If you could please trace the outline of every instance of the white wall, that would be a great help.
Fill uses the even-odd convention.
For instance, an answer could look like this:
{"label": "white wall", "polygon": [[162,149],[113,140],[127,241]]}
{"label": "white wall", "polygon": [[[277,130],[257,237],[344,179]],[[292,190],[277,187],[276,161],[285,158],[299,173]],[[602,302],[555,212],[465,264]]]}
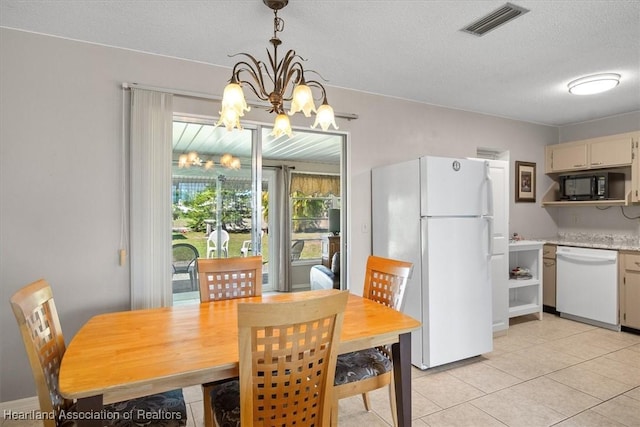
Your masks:
{"label": "white wall", "polygon": [[[35,395],[31,375],[16,325],[8,305],[9,296],[22,286],[41,277],[48,279],[53,287],[67,342],[91,316],[103,312],[129,309],[129,268],[118,266],[121,203],[120,180],[122,167],[120,159],[122,97],[121,82],[130,82],[221,95],[229,70],[202,64],[0,28],[0,300],[4,306],[0,313],[0,402]],[[549,183],[543,172],[543,146],[558,142],[558,128],[550,127],[427,105],[341,89],[329,88],[331,102],[338,111],[357,113],[360,119],[349,122],[339,119],[340,130],[349,132],[348,162],[349,208],[347,243],[349,250],[350,275],[348,282],[355,293],[361,293],[364,267],[371,248],[370,207],[370,171],[372,167],[425,155],[474,156],[478,146],[509,150],[512,159],[538,164],[538,199]],[[533,203],[514,203],[511,195],[511,231],[530,237],[556,234],[556,224],[548,211]],[[181,105],[181,112],[215,115],[220,107],[213,103],[193,100]],[[270,122],[266,114],[252,111],[248,119]],[[293,122],[302,126],[306,121]]]}

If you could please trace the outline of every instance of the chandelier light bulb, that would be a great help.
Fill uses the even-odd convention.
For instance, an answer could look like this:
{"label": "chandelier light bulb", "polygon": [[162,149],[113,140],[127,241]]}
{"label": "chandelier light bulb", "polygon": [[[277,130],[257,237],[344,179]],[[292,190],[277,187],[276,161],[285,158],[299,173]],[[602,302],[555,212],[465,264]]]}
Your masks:
{"label": "chandelier light bulb", "polygon": [[311,89],[305,84],[301,83],[296,86],[293,92],[293,96],[291,104],[291,108],[289,114],[292,115],[296,113],[301,111],[306,117],[310,117],[312,112],[317,112],[313,101],[313,97]]}
{"label": "chandelier light bulb", "polygon": [[219,112],[220,116],[219,120],[216,125],[224,125],[228,131],[232,131],[235,126],[239,130],[243,130],[239,120],[240,116],[237,110],[231,107],[227,107],[223,106],[222,110]]}
{"label": "chandelier light bulb", "polygon": [[239,158],[233,157],[230,163],[230,164],[229,168],[232,169],[236,170],[240,169],[241,165]]}
{"label": "chandelier light bulb", "polygon": [[197,152],[192,152],[188,153],[188,163],[192,165],[199,165],[201,162],[198,156]]}
{"label": "chandelier light bulb", "polygon": [[220,159],[220,164],[224,167],[229,167],[230,164],[232,160],[232,157],[229,153],[222,155]]}
{"label": "chandelier light bulb", "polygon": [[324,102],[318,109],[316,116],[315,123],[310,127],[316,128],[319,124],[323,131],[327,131],[330,125],[332,125],[336,131],[338,128],[335,122],[334,112],[332,107],[328,103]]}
{"label": "chandelier light bulb", "polygon": [[208,170],[213,169],[214,165],[214,162],[211,160],[207,160],[204,166],[205,170]]}
{"label": "chandelier light bulb", "polygon": [[275,120],[273,129],[270,135],[271,135],[277,138],[285,134],[289,137],[292,137],[292,131],[289,119],[287,115],[282,113],[278,114]]}
{"label": "chandelier light bulb", "polygon": [[568,84],[568,89],[571,94],[580,95],[589,95],[604,92],[614,88],[619,84],[620,76],[619,74],[611,73],[605,73],[603,74],[597,74],[584,77],[574,80]]}
{"label": "chandelier light bulb", "polygon": [[188,156],[185,154],[179,155],[178,166],[180,168],[188,167]]}
{"label": "chandelier light bulb", "polygon": [[230,108],[236,110],[239,116],[243,116],[245,111],[250,111],[250,107],[247,105],[243,91],[241,86],[237,83],[229,83],[225,88],[223,93],[222,108]]}

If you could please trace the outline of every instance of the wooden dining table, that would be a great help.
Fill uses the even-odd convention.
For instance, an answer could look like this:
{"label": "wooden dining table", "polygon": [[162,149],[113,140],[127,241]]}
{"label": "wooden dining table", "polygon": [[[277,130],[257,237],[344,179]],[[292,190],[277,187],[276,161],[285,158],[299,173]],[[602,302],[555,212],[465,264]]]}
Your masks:
{"label": "wooden dining table", "polygon": [[[86,413],[98,411],[106,404],[166,391],[236,377],[239,371],[237,312],[237,303],[282,302],[313,298],[339,291],[330,289],[288,293],[277,293],[248,298],[210,302],[201,304],[107,313],[92,317],[73,337],[63,357],[59,377],[59,391],[66,399],[77,399],[77,409]],[[365,298],[350,293],[344,317],[339,354],[381,345],[391,345],[399,426],[411,426],[411,366],[410,361],[411,343],[410,332],[420,327],[420,322],[411,317]],[[88,416],[79,420],[81,425],[102,425]]]}

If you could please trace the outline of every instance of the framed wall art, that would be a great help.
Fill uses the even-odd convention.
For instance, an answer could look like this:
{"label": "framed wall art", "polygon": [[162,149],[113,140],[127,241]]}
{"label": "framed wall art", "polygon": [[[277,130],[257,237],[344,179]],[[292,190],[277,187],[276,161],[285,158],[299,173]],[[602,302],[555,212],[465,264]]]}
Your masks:
{"label": "framed wall art", "polygon": [[515,202],[536,202],[536,163],[516,161],[515,174],[516,179],[515,186]]}

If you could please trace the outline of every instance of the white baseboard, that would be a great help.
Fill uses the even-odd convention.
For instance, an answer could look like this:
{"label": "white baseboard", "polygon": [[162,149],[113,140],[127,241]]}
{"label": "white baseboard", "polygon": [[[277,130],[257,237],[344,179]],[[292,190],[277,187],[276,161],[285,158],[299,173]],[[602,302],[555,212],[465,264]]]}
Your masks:
{"label": "white baseboard", "polygon": [[0,414],[4,413],[4,411],[22,412],[22,413],[26,412],[35,411],[39,410],[39,402],[37,396],[32,396],[34,397],[30,397],[11,401],[0,402]]}

